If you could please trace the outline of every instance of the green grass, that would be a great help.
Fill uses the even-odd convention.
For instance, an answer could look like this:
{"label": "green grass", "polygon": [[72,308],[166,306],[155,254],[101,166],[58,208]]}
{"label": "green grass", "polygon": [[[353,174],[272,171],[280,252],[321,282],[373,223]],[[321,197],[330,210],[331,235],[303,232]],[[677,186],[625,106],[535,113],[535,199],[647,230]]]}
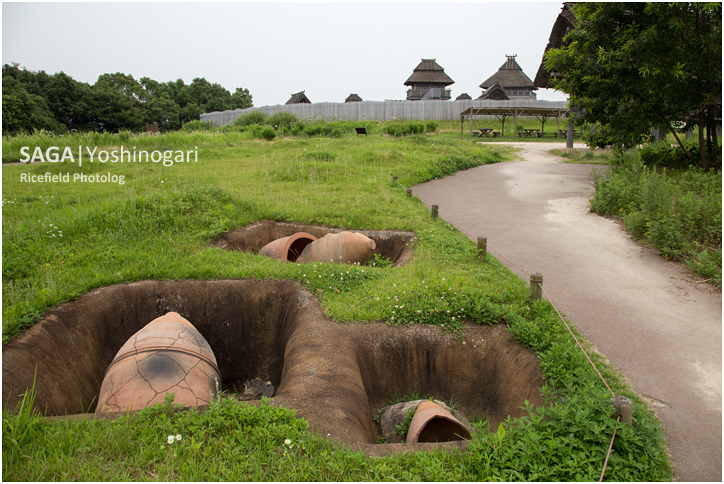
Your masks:
{"label": "green grass", "polygon": [[608,174],[595,176],[596,196],[591,201],[592,212],[620,218],[635,238],[654,247],[660,254],[669,259],[681,262],[704,280],[721,287],[722,280],[722,180],[720,171],[705,172],[695,167],[678,170],[645,166],[638,150],[627,154],[619,166],[614,166]]}
{"label": "green grass", "polygon": [[553,149],[551,153],[564,159],[564,163],[587,164],[599,164],[608,165],[617,163],[617,157],[610,150],[570,149]]}
{"label": "green grass", "polygon": [[[482,422],[475,425],[474,437],[466,450],[430,452],[374,459],[312,434],[294,412],[264,403],[255,407],[226,397],[204,412],[174,412],[170,402],[118,420],[49,421],[31,412],[29,402],[15,414],[3,413],[3,480],[163,480],[348,481],[591,480],[599,477],[613,429],[620,429],[606,478],[610,480],[667,480],[672,477],[660,423],[615,371],[593,354],[613,390],[635,399],[634,424],[630,429],[610,418],[609,395],[548,303],[529,301],[527,285],[491,257],[479,261],[474,243],[442,220],[432,221],[426,208],[391,180],[393,174],[406,187],[471,166],[513,158],[507,147],[487,147],[460,138],[459,125],[440,123],[437,133],[394,138],[379,132],[366,138],[346,134],[332,138],[286,136],[269,141],[245,138],[245,133],[219,130],[132,137],[124,141],[149,149],[183,149],[198,146],[198,162],[165,167],[159,164],[53,165],[3,166],[3,342],[37,321],[45,310],[101,286],[147,279],[296,279],[320,299],[327,315],[337,321],[385,321],[391,324],[432,324],[456,333],[465,318],[483,324],[505,322],[516,339],[537,352],[546,381],[546,406],[529,410],[529,416],[504,422],[505,437],[492,433]],[[220,233],[264,219],[286,220],[354,229],[409,230],[418,234],[413,262],[403,267],[284,264],[255,254],[210,248],[207,244]],[[74,172],[123,174],[124,184],[33,184],[20,182],[19,173]],[[3,144],[3,158],[21,145],[14,141]],[[169,445],[165,439],[178,433],[183,439]],[[121,145],[109,138],[107,148]],[[59,143],[78,143],[75,137]]]}

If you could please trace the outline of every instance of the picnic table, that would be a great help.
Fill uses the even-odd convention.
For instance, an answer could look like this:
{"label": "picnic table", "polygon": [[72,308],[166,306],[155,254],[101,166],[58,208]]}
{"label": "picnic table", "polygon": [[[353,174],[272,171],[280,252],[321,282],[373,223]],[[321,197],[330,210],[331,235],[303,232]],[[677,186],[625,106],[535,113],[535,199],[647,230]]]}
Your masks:
{"label": "picnic table", "polygon": [[524,128],[523,131],[519,131],[518,134],[519,137],[540,137],[540,135],[545,133],[540,133],[540,129],[528,129]]}

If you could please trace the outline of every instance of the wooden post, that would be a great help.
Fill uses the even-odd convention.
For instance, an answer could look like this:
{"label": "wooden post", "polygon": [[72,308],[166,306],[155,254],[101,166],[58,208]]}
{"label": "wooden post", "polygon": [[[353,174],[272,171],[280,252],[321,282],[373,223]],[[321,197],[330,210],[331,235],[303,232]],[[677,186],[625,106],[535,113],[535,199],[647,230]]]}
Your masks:
{"label": "wooden post", "polygon": [[610,401],[611,405],[613,405],[617,412],[612,416],[615,418],[621,417],[620,421],[632,426],[633,401],[625,396],[614,396]]}
{"label": "wooden post", "polygon": [[412,189],[408,188],[406,191],[406,194],[408,199],[412,197]]}
{"label": "wooden post", "polygon": [[542,274],[538,273],[530,274],[530,298],[534,300],[542,300],[542,288],[543,278]]}
{"label": "wooden post", "polygon": [[439,206],[437,205],[432,205],[431,208],[431,216],[433,220],[434,220],[438,218],[438,212]]}
{"label": "wooden post", "polygon": [[477,249],[479,258],[484,259],[485,259],[487,252],[487,238],[485,237],[478,237],[477,240]]}

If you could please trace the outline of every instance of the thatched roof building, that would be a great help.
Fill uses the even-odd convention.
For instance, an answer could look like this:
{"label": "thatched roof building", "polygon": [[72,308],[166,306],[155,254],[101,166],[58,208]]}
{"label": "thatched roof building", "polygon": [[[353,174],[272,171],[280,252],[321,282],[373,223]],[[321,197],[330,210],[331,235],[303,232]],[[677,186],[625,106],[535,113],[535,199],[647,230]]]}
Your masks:
{"label": "thatched roof building", "polygon": [[477,99],[482,100],[509,100],[510,98],[507,92],[500,84],[498,80],[495,80],[491,86]]}
{"label": "thatched roof building", "polygon": [[449,100],[451,97],[450,89],[444,89],[449,85],[453,84],[454,80],[447,75],[442,67],[437,63],[435,59],[422,59],[420,64],[415,68],[411,76],[403,84],[412,87],[407,92],[407,100],[438,99]]}
{"label": "thatched roof building", "polygon": [[345,103],[354,102],[360,102],[363,100],[362,99],[358,94],[352,93],[345,99]]}
{"label": "thatched roof building", "polygon": [[[504,89],[509,99],[536,99],[536,95],[534,91],[538,89],[524,72],[515,60],[518,55],[506,55],[507,59],[505,63],[500,67],[498,71],[481,84],[480,87],[485,90],[489,89],[496,82]],[[485,94],[484,92],[478,99],[482,99]]]}
{"label": "thatched roof building", "polygon": [[291,94],[291,98],[284,104],[290,105],[288,104],[297,104],[304,103],[311,104],[311,102],[307,97],[304,90],[300,92],[295,94]]}
{"label": "thatched roof building", "polygon": [[457,100],[472,100],[471,96],[469,94],[465,93],[461,93],[456,99]]}
{"label": "thatched roof building", "polygon": [[[554,24],[543,57],[551,49],[560,48],[563,44],[563,39],[565,35],[576,27],[577,23],[575,16],[572,11],[573,2],[565,2]],[[557,73],[551,73],[545,67],[542,60],[534,81],[534,86],[541,88],[552,88],[551,81],[557,76]]]}

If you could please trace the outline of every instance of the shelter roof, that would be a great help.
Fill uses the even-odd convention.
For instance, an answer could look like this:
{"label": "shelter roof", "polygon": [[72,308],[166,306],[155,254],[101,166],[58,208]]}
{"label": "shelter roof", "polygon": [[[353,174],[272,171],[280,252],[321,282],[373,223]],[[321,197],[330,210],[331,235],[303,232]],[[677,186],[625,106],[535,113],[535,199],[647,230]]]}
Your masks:
{"label": "shelter roof", "polygon": [[472,98],[469,94],[465,93],[461,93],[456,99],[457,100],[472,100]]}
{"label": "shelter roof", "polygon": [[471,107],[461,112],[461,119],[477,116],[495,114],[509,116],[544,116],[551,117],[564,115],[569,109],[568,102],[538,101],[519,100],[501,101],[487,100],[483,106]]}
{"label": "shelter roof", "polygon": [[351,93],[345,100],[346,103],[351,102],[358,102],[362,101],[362,99],[359,95],[355,93]]}
{"label": "shelter roof", "polygon": [[446,85],[454,84],[454,80],[447,75],[442,67],[437,63],[435,59],[422,59],[421,63],[415,68],[411,76],[406,80],[404,84],[409,86],[420,83],[440,83]]}
{"label": "shelter roof", "polygon": [[500,84],[498,80],[495,80],[492,84],[478,99],[481,100],[509,100],[509,97],[506,91]]}
{"label": "shelter roof", "polygon": [[522,69],[515,60],[516,55],[507,55],[507,60],[499,69],[499,70],[480,85],[481,88],[488,89],[495,81],[499,82],[500,86],[506,89],[517,88],[528,88],[532,90],[536,90],[531,80],[522,70]]}
{"label": "shelter roof", "polygon": [[[574,29],[577,25],[577,21],[572,9],[574,2],[565,2],[554,24],[544,53],[544,57],[548,50],[559,48],[563,45],[563,39],[568,32]],[[550,82],[551,74],[544,65],[542,60],[533,83],[536,87],[545,88],[551,87]]]}

